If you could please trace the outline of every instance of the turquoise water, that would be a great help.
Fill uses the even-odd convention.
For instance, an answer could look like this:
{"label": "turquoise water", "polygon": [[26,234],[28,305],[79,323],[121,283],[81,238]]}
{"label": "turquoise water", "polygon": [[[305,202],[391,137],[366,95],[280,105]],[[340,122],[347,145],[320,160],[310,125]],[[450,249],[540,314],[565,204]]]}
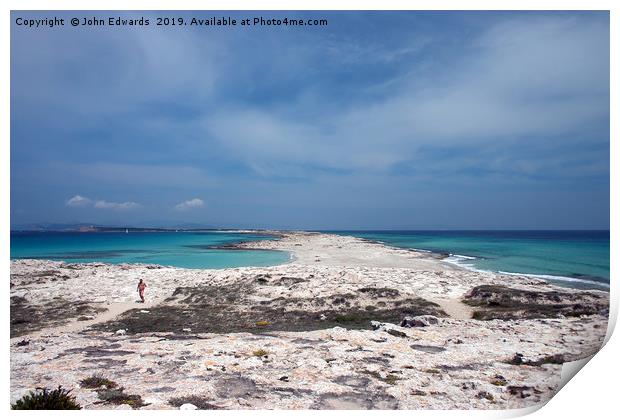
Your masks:
{"label": "turquoise water", "polygon": [[246,241],[267,240],[272,238],[265,235],[223,232],[50,232],[11,232],[11,240],[10,253],[11,259],[28,258],[59,260],[70,262],[141,263],[156,264],[187,268],[227,268],[247,266],[269,266],[289,262],[289,254],[285,252],[264,250],[228,250],[212,249],[211,247]]}
{"label": "turquoise water", "polygon": [[609,231],[346,231],[337,233],[346,234],[381,242],[398,247],[431,251],[452,254],[447,260],[471,269],[518,274],[528,274],[542,276],[550,281],[564,286],[608,289],[610,277]]}
{"label": "turquoise water", "polygon": [[[542,276],[557,284],[574,287],[608,289],[610,280],[609,231],[340,231],[332,233],[345,234],[382,242],[393,246],[452,254],[447,260],[471,269],[489,271]],[[266,235],[225,232],[105,232],[11,232],[10,258],[31,258],[61,260],[70,262],[147,263],[189,268],[224,268],[248,266],[270,266],[288,262],[290,257],[287,252],[255,250],[219,250],[211,247],[246,241],[273,239]]]}

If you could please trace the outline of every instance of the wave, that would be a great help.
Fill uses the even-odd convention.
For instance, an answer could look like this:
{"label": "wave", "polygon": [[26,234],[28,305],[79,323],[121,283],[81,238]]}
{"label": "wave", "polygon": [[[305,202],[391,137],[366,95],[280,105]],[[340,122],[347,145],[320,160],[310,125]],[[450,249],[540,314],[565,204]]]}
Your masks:
{"label": "wave", "polygon": [[587,279],[555,275],[540,274],[520,273],[500,271],[498,272],[501,274],[530,277],[541,278],[547,280],[565,282],[573,282],[594,285],[608,289],[611,288],[609,284],[598,281]]}
{"label": "wave", "polygon": [[456,254],[434,250],[423,249],[391,243],[388,241],[377,239],[359,238],[369,242],[381,244],[390,247],[403,249],[407,249],[418,252],[440,255],[448,255],[440,260],[465,269],[469,271],[484,273],[500,274],[536,278],[547,280],[551,283],[562,286],[582,289],[591,286],[603,290],[609,290],[610,286],[608,282],[595,280],[587,278],[565,276],[546,274],[523,273],[495,270],[487,270],[476,267],[475,262],[485,258],[460,254]]}
{"label": "wave", "polygon": [[480,258],[471,256],[455,254],[450,253],[448,257],[444,258],[443,261],[465,268],[472,270],[470,271],[485,272],[492,272],[488,270],[483,270],[479,269],[474,266],[473,261],[477,260]]}
{"label": "wave", "polygon": [[557,284],[558,283],[576,283],[584,285],[590,285],[609,290],[610,286],[609,284],[599,281],[587,279],[556,275],[542,274],[524,273],[504,271],[500,270],[496,271],[479,269],[474,265],[473,261],[481,259],[479,258],[465,255],[453,254],[449,254],[449,256],[442,260],[449,263],[471,271],[485,273],[497,273],[506,275],[527,277],[534,278],[540,278]]}
{"label": "wave", "polygon": [[479,259],[478,257],[474,257],[470,256],[455,254],[450,254],[450,256],[455,258],[467,260],[474,260]]}

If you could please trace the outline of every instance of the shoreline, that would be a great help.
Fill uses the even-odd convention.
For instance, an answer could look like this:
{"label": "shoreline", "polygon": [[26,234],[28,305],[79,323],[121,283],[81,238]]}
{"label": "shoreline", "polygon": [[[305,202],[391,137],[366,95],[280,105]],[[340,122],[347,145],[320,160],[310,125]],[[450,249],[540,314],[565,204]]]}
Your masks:
{"label": "shoreline", "polygon": [[[204,408],[279,408],[488,409],[519,408],[547,401],[558,388],[562,363],[590,356],[601,347],[607,328],[608,292],[559,288],[540,279],[481,273],[455,268],[424,253],[375,244],[352,237],[317,233],[283,232],[279,240],[244,243],[252,249],[282,249],[296,255],[296,261],[276,266],[217,269],[185,269],[144,264],[67,263],[35,260],[11,260],[11,402],[38,386],[71,388],[85,409],[114,408],[114,404],[102,400],[100,392],[80,386],[81,379],[99,372],[141,398],[142,404],[121,408],[172,409],[179,400]],[[139,277],[147,280],[147,305],[136,303],[135,283]]]}
{"label": "shoreline", "polygon": [[[431,250],[418,248],[400,247],[396,245],[392,245],[384,241],[367,239],[346,234],[364,241],[398,249],[403,249],[430,254],[432,258],[436,258],[461,269],[475,272],[530,277],[548,280],[553,284],[561,287],[578,289],[579,290],[598,290],[609,291],[610,286],[609,279],[586,276],[582,277],[574,277],[561,275],[547,274],[512,272],[500,270],[486,270],[477,268],[472,265],[466,264],[459,261],[448,260],[451,258],[461,259],[466,261],[470,261],[484,258],[484,257],[456,254],[448,250]],[[593,289],[586,289],[582,287],[571,286],[570,283],[589,284],[597,287]],[[340,236],[345,234],[336,234]]]}
{"label": "shoreline", "polygon": [[[361,241],[370,243],[397,250],[405,250],[414,252],[427,254],[430,258],[436,259],[450,265],[456,269],[462,269],[473,272],[493,274],[508,275],[518,277],[529,277],[538,279],[542,279],[556,286],[570,289],[585,290],[596,290],[609,291],[610,285],[602,281],[587,277],[583,278],[549,274],[543,274],[511,272],[500,270],[495,271],[479,269],[471,265],[464,264],[459,261],[449,260],[452,258],[463,259],[467,261],[479,259],[483,257],[455,254],[447,250],[440,250],[440,251],[417,248],[403,247],[396,246],[383,241],[358,237],[352,234],[347,234],[335,233],[336,236],[347,236],[355,238]],[[257,249],[250,247],[237,247],[237,242],[232,244],[214,249],[235,249],[251,251]],[[277,250],[294,254],[294,250],[277,249]],[[593,286],[592,288],[580,287],[573,283]],[[300,231],[308,233],[323,234],[322,232],[304,231]]]}
{"label": "shoreline", "polygon": [[[260,248],[243,245],[264,241],[276,241],[286,234],[295,233],[352,237],[364,242],[377,245],[396,250],[405,250],[425,254],[432,258],[440,260],[454,268],[481,273],[487,273],[543,279],[551,284],[565,288],[583,290],[598,290],[609,291],[609,280],[605,278],[594,277],[586,275],[578,277],[567,275],[544,273],[513,272],[504,270],[492,270],[480,269],[466,262],[485,258],[484,257],[456,254],[448,250],[433,250],[394,245],[384,241],[355,236],[355,231],[336,233],[329,231],[287,231],[263,229],[186,229],[182,232],[196,232],[207,231],[211,233],[235,233],[265,235],[267,238],[256,241],[242,239],[221,245],[211,245],[204,248],[212,250],[242,251],[271,250],[288,253],[288,260],[271,266],[278,266],[293,263],[297,260],[294,249],[266,248]],[[143,229],[135,232],[137,233],[166,232],[177,233],[172,229],[147,230]],[[115,230],[98,230],[85,232],[74,231],[78,233],[116,233],[123,229],[119,228]],[[66,261],[61,258],[57,259],[20,257],[11,259],[11,261],[27,259],[58,261]],[[236,268],[247,267],[256,267],[251,265],[236,266]],[[110,264],[139,264],[119,262]],[[177,266],[165,265],[166,267],[185,268]],[[211,269],[209,268],[195,268],[199,269]],[[40,233],[38,230],[33,233]],[[224,269],[235,267],[225,267]]]}

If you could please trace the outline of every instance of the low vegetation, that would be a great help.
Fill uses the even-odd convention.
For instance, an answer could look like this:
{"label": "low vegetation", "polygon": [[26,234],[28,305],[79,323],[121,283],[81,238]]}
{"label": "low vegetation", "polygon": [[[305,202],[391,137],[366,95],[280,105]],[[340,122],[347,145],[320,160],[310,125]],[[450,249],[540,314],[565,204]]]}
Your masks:
{"label": "low vegetation", "polygon": [[70,390],[63,389],[62,386],[58,386],[58,389],[50,390],[46,388],[37,388],[35,392],[31,391],[15,402],[11,407],[14,410],[79,410],[82,408],[76,401],[74,396],[70,395]]}
{"label": "low vegetation", "polygon": [[133,408],[138,408],[145,405],[140,395],[126,394],[123,387],[119,387],[121,388],[103,389],[97,391],[99,399],[103,401],[110,404],[117,405],[127,404]]}
{"label": "low vegetation", "polygon": [[[355,294],[336,294],[306,298],[282,296],[258,303],[248,297],[254,294],[254,284],[249,284],[244,280],[251,280],[255,276],[248,276],[226,285],[191,287],[177,287],[165,304],[151,307],[148,313],[137,308],[126,312],[112,320],[91,326],[92,330],[113,332],[123,329],[132,333],[179,332],[190,328],[193,333],[221,333],[225,334],[243,332],[256,333],[266,331],[310,331],[327,329],[338,326],[350,329],[370,329],[370,321],[386,322],[398,324],[406,317],[412,317],[420,315],[447,316],[436,303],[408,295],[374,298],[375,294],[383,296],[397,293],[387,289],[367,288]],[[294,284],[297,280],[288,277],[270,279],[269,284]],[[369,298],[373,301],[373,310],[365,309]]]}
{"label": "low vegetation", "polygon": [[95,374],[91,376],[81,380],[80,385],[82,388],[95,389],[104,387],[110,389],[115,388],[119,385],[117,383],[104,377],[100,374]]}
{"label": "low vegetation", "polygon": [[258,349],[252,352],[253,356],[259,357],[263,357],[268,355],[268,353],[266,350],[262,349]]}
{"label": "low vegetation", "polygon": [[582,315],[604,314],[608,309],[608,301],[592,293],[585,292],[578,295],[556,291],[537,291],[517,289],[496,285],[481,285],[473,288],[466,294],[463,303],[475,307],[472,318],[478,320],[502,319],[506,320],[517,319],[533,319],[567,317],[578,317]]}
{"label": "low vegetation", "polygon": [[391,374],[387,374],[385,377],[381,376],[379,372],[373,371],[366,371],[362,372],[365,373],[373,377],[378,380],[383,382],[389,385],[395,385],[398,380],[403,379],[398,376]]}
{"label": "low vegetation", "polygon": [[496,386],[506,386],[507,384],[507,380],[501,375],[496,375],[495,377],[491,379],[490,383]]}

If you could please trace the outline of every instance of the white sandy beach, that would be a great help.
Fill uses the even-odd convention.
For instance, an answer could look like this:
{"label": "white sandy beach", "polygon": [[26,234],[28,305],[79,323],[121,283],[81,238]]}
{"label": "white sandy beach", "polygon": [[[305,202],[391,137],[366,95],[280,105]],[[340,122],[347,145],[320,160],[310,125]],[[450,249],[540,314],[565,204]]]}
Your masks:
{"label": "white sandy beach", "polygon": [[[80,380],[99,372],[142,399],[141,409],[173,409],[183,401],[205,408],[283,408],[494,409],[523,407],[548,400],[558,388],[561,362],[584,358],[599,350],[606,332],[608,293],[568,289],[549,285],[542,279],[465,271],[427,253],[397,249],[351,237],[296,232],[281,234],[280,240],[241,244],[245,248],[286,250],[292,253],[292,262],[280,266],[210,270],[195,270],[147,265],[70,264],[50,261],[22,260],[11,261],[11,402],[38,386],[73,388],[73,392],[84,408],[132,408],[126,405],[111,406],[101,401],[96,390],[81,388]],[[135,288],[139,277],[147,281],[146,304],[137,303]],[[399,326],[405,317],[415,326]]]}

